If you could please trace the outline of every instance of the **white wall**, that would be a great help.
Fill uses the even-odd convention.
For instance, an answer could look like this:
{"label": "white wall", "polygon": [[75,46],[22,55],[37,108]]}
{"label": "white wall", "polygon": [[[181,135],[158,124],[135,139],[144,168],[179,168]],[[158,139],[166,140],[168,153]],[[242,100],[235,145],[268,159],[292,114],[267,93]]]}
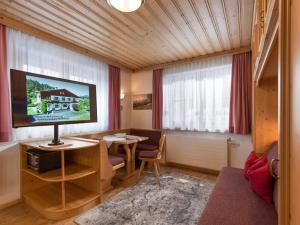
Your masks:
{"label": "white wall", "polygon": [[227,134],[226,136],[231,138],[232,139],[232,143],[229,146],[229,147],[230,167],[240,168],[244,168],[244,161],[245,163],[247,157],[249,154],[253,149],[251,135],[241,135]]}
{"label": "white wall", "polygon": [[[243,168],[245,160],[252,149],[251,135],[239,135],[215,133],[180,131],[167,131],[167,138],[166,161],[181,164],[218,170],[216,168],[220,169],[220,165],[222,167],[227,165],[227,147],[226,140],[230,137],[232,141],[228,144],[228,152],[229,166],[237,168]],[[202,143],[206,146],[199,146],[199,143]],[[167,141],[172,139],[172,143]]]}
{"label": "white wall", "polygon": [[[142,71],[137,73],[133,73],[131,76],[131,91],[132,95],[137,94],[147,94],[152,93],[152,71]],[[131,105],[131,127],[134,128],[144,128],[151,129],[152,127],[152,110],[133,110],[132,107],[132,103]]]}
{"label": "white wall", "polygon": [[17,144],[13,143],[6,145],[0,143],[0,207],[1,209],[1,205],[17,200],[20,198],[20,164],[19,149]]}
{"label": "white wall", "polygon": [[121,109],[122,107],[121,114],[121,129],[130,128],[131,124],[130,116],[131,112],[131,73],[127,71],[121,70],[121,93],[125,93],[125,97],[122,101],[121,99]]}

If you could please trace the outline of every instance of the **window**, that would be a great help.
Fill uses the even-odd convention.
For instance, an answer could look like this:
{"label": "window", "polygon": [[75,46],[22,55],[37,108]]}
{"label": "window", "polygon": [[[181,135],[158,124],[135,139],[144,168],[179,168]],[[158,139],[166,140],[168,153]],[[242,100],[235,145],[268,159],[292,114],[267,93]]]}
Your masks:
{"label": "window", "polygon": [[231,86],[231,71],[232,57],[230,56],[223,57],[211,58],[197,62],[177,66],[172,68],[168,68],[164,70],[163,81],[163,127],[167,129],[189,130],[196,131],[224,132],[228,130],[229,122],[230,84]]}
{"label": "window", "polygon": [[[62,78],[89,83],[96,84],[97,102],[97,113],[98,123],[91,123],[67,125],[60,126],[60,135],[68,135],[74,133],[91,132],[104,130],[108,128],[108,65],[100,61],[72,51],[34,37],[13,29],[7,28],[7,38],[8,68],[43,74],[50,76]],[[28,128],[23,128],[13,129],[14,139],[21,140],[32,138],[48,138],[53,136],[53,127],[42,129],[39,127],[30,127]],[[62,107],[59,105],[54,106],[48,106],[49,110],[54,110],[54,107],[58,108]],[[72,98],[68,98],[68,102],[72,102]]]}

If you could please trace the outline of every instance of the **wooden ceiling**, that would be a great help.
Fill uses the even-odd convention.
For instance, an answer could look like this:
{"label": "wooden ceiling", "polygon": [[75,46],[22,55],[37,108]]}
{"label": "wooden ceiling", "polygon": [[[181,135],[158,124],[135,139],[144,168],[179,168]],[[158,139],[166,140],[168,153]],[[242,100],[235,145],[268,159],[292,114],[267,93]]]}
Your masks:
{"label": "wooden ceiling", "polygon": [[138,11],[131,13],[122,13],[110,7],[105,0],[0,0],[0,13],[21,23],[26,24],[85,49],[108,60],[132,70],[137,70],[154,65],[186,59],[208,54],[250,46],[252,21],[254,0],[148,0]]}

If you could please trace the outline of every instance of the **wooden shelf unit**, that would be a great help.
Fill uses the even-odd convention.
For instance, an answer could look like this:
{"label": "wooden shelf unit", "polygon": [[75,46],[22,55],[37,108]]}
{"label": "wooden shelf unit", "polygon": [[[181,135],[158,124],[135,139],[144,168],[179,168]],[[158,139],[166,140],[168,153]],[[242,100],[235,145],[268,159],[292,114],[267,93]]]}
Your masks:
{"label": "wooden shelf unit", "polygon": [[70,163],[65,165],[65,176],[63,177],[61,168],[48,171],[43,173],[39,173],[33,170],[28,168],[24,168],[23,171],[42,180],[49,182],[56,182],[67,181],[77,179],[93,174],[97,172],[94,168],[79,164],[75,163]]}
{"label": "wooden shelf unit", "polygon": [[62,193],[61,187],[59,183],[53,183],[49,185],[44,186],[26,194],[24,196],[25,201],[34,208],[42,208],[46,211],[53,214],[56,212],[61,212],[65,213],[67,209],[68,210],[79,208],[84,205],[91,201],[98,199],[99,195],[98,193],[90,191],[68,182],[65,182],[65,208],[62,207]]}
{"label": "wooden shelf unit", "polygon": [[253,68],[253,78],[258,86],[259,81],[263,75],[264,70],[273,48],[278,39],[279,21],[279,8],[277,0],[256,0],[255,5],[252,34],[252,46]]}
{"label": "wooden shelf unit", "polygon": [[[64,147],[59,146],[55,148],[42,147],[41,145],[46,145],[49,141],[26,142],[20,144],[21,168],[21,194],[23,201],[47,218],[50,219],[58,220],[77,215],[90,208],[95,206],[101,202],[101,196],[110,184],[111,179],[113,175],[112,166],[108,163],[107,149],[105,143],[95,140],[71,138],[64,138],[64,142],[73,145]],[[45,151],[59,151],[61,155],[61,168],[48,171],[43,173],[39,173],[28,168],[27,161],[27,155],[26,151],[30,149],[37,149]]]}
{"label": "wooden shelf unit", "polygon": [[252,39],[253,89],[253,117],[252,136],[254,148],[258,153],[264,153],[272,143],[278,139],[278,103],[279,99],[278,94],[278,51],[279,47],[278,42],[279,22],[278,1],[274,0],[256,0],[255,5],[254,19],[253,20]]}

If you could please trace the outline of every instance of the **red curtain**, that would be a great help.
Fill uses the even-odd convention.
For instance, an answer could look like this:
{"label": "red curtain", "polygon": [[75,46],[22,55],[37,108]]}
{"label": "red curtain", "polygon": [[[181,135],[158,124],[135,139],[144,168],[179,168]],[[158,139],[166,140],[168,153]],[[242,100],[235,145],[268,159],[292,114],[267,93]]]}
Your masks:
{"label": "red curtain", "polygon": [[7,66],[7,58],[6,37],[6,28],[4,25],[0,24],[0,142],[4,142],[9,141],[12,139],[12,127],[10,110],[9,93],[8,81]]}
{"label": "red curtain", "polygon": [[247,134],[251,133],[251,117],[252,95],[252,84],[251,61],[251,52],[250,52],[235,55],[233,55],[232,72],[231,90],[230,105],[229,132],[239,134]]}
{"label": "red curtain", "polygon": [[118,68],[114,66],[109,65],[109,130],[111,130],[120,129],[121,123],[121,116],[120,97],[120,68]]}
{"label": "red curtain", "polygon": [[153,94],[153,97],[152,102],[153,100],[152,106],[153,104],[152,111],[152,125],[153,129],[162,129],[162,123],[163,103],[163,90],[162,86],[163,74],[163,69],[155,69],[157,70],[153,70],[153,86],[152,90]]}

